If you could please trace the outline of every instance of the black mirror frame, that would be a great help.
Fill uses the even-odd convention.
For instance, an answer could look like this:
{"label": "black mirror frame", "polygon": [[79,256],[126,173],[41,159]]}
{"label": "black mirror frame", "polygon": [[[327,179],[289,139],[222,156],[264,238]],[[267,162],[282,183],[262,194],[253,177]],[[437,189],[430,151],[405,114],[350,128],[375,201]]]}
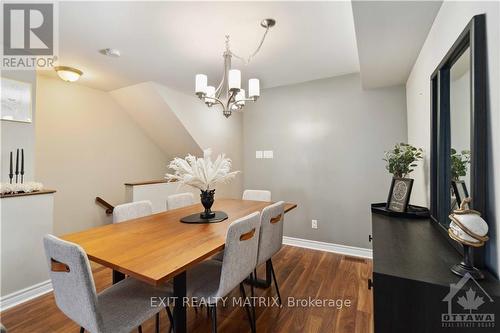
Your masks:
{"label": "black mirror frame", "polygon": [[[486,213],[487,177],[486,159],[487,145],[486,131],[487,127],[487,97],[488,91],[487,68],[486,30],[485,13],[473,17],[431,76],[431,141],[430,164],[430,206],[431,218],[448,239],[447,230],[439,221],[447,221],[451,206],[450,199],[451,177],[450,167],[451,163],[450,102],[450,69],[467,48],[470,48],[471,80],[471,134],[470,195],[473,199],[472,208],[482,213],[483,218],[487,221]],[[475,251],[475,262],[477,267],[484,267],[484,247]],[[460,252],[461,248],[457,243],[452,242]]]}

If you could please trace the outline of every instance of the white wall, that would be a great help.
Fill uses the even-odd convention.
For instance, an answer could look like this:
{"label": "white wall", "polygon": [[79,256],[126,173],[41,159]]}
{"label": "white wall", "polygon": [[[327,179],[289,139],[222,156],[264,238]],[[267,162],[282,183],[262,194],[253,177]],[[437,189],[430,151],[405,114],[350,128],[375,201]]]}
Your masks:
{"label": "white wall", "polygon": [[[298,203],[298,208],[286,216],[285,235],[300,238],[366,248],[371,247],[367,237],[371,232],[371,220],[370,203],[385,202],[389,191],[391,176],[385,169],[385,163],[382,159],[385,150],[389,150],[395,143],[407,141],[405,95],[403,86],[370,90],[362,90],[359,73],[264,90],[261,99],[244,111],[244,188],[271,190],[273,200],[284,200]],[[274,150],[274,159],[256,159],[255,150]],[[311,228],[311,219],[318,219],[318,230]]]}
{"label": "white wall", "polygon": [[[499,52],[500,44],[499,3],[495,1],[487,2],[452,2],[443,3],[409,77],[406,86],[408,117],[408,139],[411,144],[424,147],[428,153],[430,149],[430,76],[470,20],[474,15],[486,13],[488,58],[489,102],[487,135],[488,140],[488,204],[489,208],[488,215],[490,227],[490,240],[487,244],[487,263],[498,275],[500,263],[500,259],[498,254],[500,241],[500,229],[497,208],[500,204],[500,179],[498,172],[500,165],[500,103],[499,99],[500,85],[500,61]],[[416,171],[413,197],[416,204],[429,206],[429,156],[427,156],[424,166]],[[493,171],[497,169],[497,174]]]}
{"label": "white wall", "polygon": [[1,285],[2,307],[13,300],[16,292],[48,280],[48,269],[42,241],[44,235],[53,231],[53,220],[54,194],[40,194],[15,197],[1,198],[1,231]]}
{"label": "white wall", "polygon": [[[461,77],[453,78],[454,67],[452,67],[450,85],[450,125],[451,131],[450,135],[451,139],[451,147],[460,153],[464,150],[471,150],[470,129],[471,124],[470,91],[470,70],[467,70]],[[470,164],[467,168],[467,174],[460,179],[465,181],[468,190],[470,193]]]}
{"label": "white wall", "polygon": [[169,157],[182,156],[188,153],[199,155],[202,151],[189,132],[185,128],[171,108],[165,101],[155,88],[157,86],[152,82],[144,82],[112,91],[109,93],[129,115],[151,140],[157,144]]}
{"label": "white wall", "polygon": [[33,180],[34,170],[34,156],[35,134],[35,125],[36,117],[35,113],[36,107],[36,71],[20,70],[15,71],[11,70],[2,70],[1,75],[3,77],[19,81],[26,82],[31,84],[32,101],[32,123],[26,123],[1,120],[1,128],[1,181],[6,183],[9,179],[9,163],[10,159],[9,152],[13,151],[13,166],[15,170],[15,163],[16,149],[24,148],[25,157],[25,172],[24,179],[27,181]]}
{"label": "white wall", "polygon": [[164,178],[168,157],[157,145],[153,143],[108,93],[76,84],[68,83],[61,80],[38,76],[36,139],[36,178],[50,188],[56,189],[54,232],[58,235],[85,229],[111,221],[94,201],[97,195],[114,204],[124,203],[125,199],[125,182]]}

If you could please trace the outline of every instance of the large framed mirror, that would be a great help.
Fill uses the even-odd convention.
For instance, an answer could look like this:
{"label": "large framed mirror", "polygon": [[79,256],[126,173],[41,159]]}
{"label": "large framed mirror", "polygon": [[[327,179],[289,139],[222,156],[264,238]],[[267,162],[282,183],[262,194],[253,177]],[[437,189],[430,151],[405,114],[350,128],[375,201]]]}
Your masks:
{"label": "large framed mirror", "polygon": [[[431,156],[430,171],[431,217],[443,233],[447,231],[450,221],[448,217],[452,210],[457,208],[465,197],[472,197],[471,208],[481,212],[486,221],[486,192],[487,178],[486,167],[487,75],[487,63],[485,15],[478,15],[473,17],[431,76]],[[475,254],[476,265],[480,267],[484,264],[484,251],[482,247]],[[452,243],[460,250],[458,243]]]}

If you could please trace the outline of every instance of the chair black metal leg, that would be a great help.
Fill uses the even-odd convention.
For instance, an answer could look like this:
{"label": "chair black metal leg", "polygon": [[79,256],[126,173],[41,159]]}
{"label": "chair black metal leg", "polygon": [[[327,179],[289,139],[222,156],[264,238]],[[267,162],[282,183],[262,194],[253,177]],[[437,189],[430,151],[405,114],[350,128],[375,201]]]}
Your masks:
{"label": "chair black metal leg", "polygon": [[249,307],[246,303],[246,292],[243,283],[240,283],[240,293],[243,299],[244,305],[249,321],[251,328],[252,333],[256,333],[255,332],[254,320]]}
{"label": "chair black metal leg", "polygon": [[[254,299],[255,295],[255,290],[254,290],[255,288],[253,283],[249,285],[251,286],[251,294],[252,300]],[[251,272],[250,279],[251,280],[253,281],[256,280],[256,274],[252,273]]]}
{"label": "chair black metal leg", "polygon": [[170,327],[169,332],[174,331],[175,333],[174,322],[174,321],[172,313],[169,307],[167,305],[166,309],[167,315],[169,319],[170,323]]}
{"label": "chair black metal leg", "polygon": [[217,333],[217,317],[216,304],[213,305],[209,307],[211,313],[212,331],[212,333]]}
{"label": "chair black metal leg", "polygon": [[259,279],[257,276],[257,271],[255,268],[254,273],[254,279],[252,280],[245,281],[249,284],[253,284],[255,287],[265,289],[271,286],[272,279],[271,276],[271,271],[270,267],[271,265],[270,260],[266,260],[266,276],[265,280]]}
{"label": "chair black metal leg", "polygon": [[158,313],[156,314],[155,323],[155,332],[158,333],[159,333],[160,329],[160,314]]}
{"label": "chair black metal leg", "polygon": [[272,266],[272,261],[270,261],[270,266],[272,275],[275,285],[278,297],[280,307],[282,305],[282,301],[281,296],[279,290],[279,288],[276,277],[273,265]]}
{"label": "chair black metal leg", "polygon": [[142,333],[142,327],[140,324],[138,327],[138,333]]}
{"label": "chair black metal leg", "polygon": [[[251,284],[251,291],[252,303],[251,303],[253,319],[253,325],[256,332],[256,317],[255,300],[255,288],[253,284]],[[256,279],[256,275],[252,274],[251,275],[252,280]]]}
{"label": "chair black metal leg", "polygon": [[85,331],[85,330],[82,326],[80,329],[80,333],[84,333]]}

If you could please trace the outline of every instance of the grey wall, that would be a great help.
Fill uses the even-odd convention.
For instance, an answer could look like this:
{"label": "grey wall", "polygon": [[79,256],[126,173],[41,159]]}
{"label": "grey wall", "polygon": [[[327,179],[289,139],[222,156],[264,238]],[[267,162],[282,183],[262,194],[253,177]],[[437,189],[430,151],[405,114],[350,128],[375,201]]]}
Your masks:
{"label": "grey wall", "polygon": [[25,173],[24,178],[27,182],[33,180],[34,170],[35,126],[36,117],[35,113],[36,107],[36,71],[20,70],[16,71],[10,70],[2,70],[1,76],[10,79],[26,82],[31,84],[32,100],[31,98],[32,118],[32,123],[27,123],[11,121],[1,120],[1,182],[8,182],[9,166],[9,152],[13,151],[14,167],[15,169],[15,156],[17,148],[23,148],[25,155]]}
{"label": "grey wall", "polygon": [[[300,238],[353,246],[369,248],[368,236],[371,232],[370,202],[385,202],[387,196],[391,177],[386,171],[383,156],[384,151],[390,149],[395,142],[407,141],[406,124],[406,98],[403,86],[371,90],[362,90],[359,74],[353,74],[333,78],[264,90],[258,102],[248,106],[244,113],[244,188],[272,190],[273,200],[284,200],[298,203],[299,208],[286,216],[285,235]],[[255,150],[274,150],[274,159],[256,159]],[[318,219],[318,229],[311,229],[311,219]]]}

